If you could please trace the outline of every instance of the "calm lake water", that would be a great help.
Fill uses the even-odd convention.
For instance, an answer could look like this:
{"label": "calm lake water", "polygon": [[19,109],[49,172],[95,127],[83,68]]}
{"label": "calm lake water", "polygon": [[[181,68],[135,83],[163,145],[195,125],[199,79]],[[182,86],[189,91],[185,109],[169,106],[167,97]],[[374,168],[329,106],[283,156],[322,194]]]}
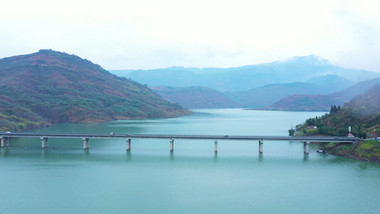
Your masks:
{"label": "calm lake water", "polygon": [[[10,148],[0,150],[0,210],[0,214],[23,213],[207,213],[372,213],[380,214],[380,164],[370,163],[316,153],[317,147],[311,145],[310,154],[305,156],[303,152],[303,144],[295,142],[276,142],[264,141],[264,154],[259,156],[258,142],[242,141],[218,141],[219,152],[216,156],[213,151],[214,141],[175,140],[174,153],[169,153],[169,140],[141,139],[132,139],[132,151],[127,152],[125,140],[90,140],[90,151],[83,151],[81,139],[49,139],[49,149],[42,150],[40,139],[18,139],[11,142]],[[250,111],[238,109],[222,109],[218,110],[195,110],[195,114],[185,117],[172,119],[117,121],[101,124],[61,124],[35,132],[85,133],[132,133],[246,135],[288,135],[287,130],[308,118],[324,114],[316,112],[288,112]]]}

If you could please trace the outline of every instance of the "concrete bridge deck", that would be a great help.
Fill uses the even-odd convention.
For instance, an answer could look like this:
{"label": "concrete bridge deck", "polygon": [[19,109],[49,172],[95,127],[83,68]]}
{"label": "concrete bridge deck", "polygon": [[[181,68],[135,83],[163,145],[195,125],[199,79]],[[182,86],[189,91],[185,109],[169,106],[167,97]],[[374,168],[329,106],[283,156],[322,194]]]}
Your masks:
{"label": "concrete bridge deck", "polygon": [[170,151],[173,152],[174,148],[174,139],[204,140],[214,140],[215,146],[215,152],[217,152],[217,144],[218,140],[230,140],[259,141],[259,152],[263,153],[263,141],[293,141],[304,142],[304,152],[309,154],[309,142],[326,142],[349,143],[354,143],[357,141],[361,140],[360,138],[346,137],[311,136],[255,136],[221,135],[181,135],[159,134],[72,134],[50,133],[1,133],[0,131],[1,148],[9,146],[9,142],[11,138],[40,138],[42,141],[42,148],[48,148],[48,138],[81,138],[83,141],[83,149],[89,149],[89,139],[126,139],[127,145],[127,151],[131,150],[131,139],[141,138],[148,139],[170,139]]}

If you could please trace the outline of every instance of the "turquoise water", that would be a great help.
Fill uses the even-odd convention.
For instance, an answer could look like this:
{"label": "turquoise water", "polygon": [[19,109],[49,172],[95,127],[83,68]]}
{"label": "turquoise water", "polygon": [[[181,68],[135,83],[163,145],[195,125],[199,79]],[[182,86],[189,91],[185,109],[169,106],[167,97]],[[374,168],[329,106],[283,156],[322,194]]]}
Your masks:
{"label": "turquoise water", "polygon": [[[83,151],[81,139],[49,139],[49,149],[40,150],[41,142],[37,139],[18,139],[11,142],[10,148],[0,150],[0,213],[152,213],[380,213],[380,165],[316,153],[317,148],[312,144],[309,156],[303,155],[303,144],[295,142],[264,142],[264,154],[259,156],[258,142],[240,141],[218,141],[219,152],[215,156],[213,141],[175,140],[174,153],[169,152],[169,140],[141,139],[132,139],[132,151],[127,152],[125,140],[90,140],[90,151]],[[323,114],[316,112],[287,112],[249,111],[238,109],[221,109],[217,110],[197,110],[194,115],[180,118],[152,120],[118,121],[101,124],[61,124],[35,132],[87,133],[132,133],[250,135],[287,135],[287,130],[308,118]]]}

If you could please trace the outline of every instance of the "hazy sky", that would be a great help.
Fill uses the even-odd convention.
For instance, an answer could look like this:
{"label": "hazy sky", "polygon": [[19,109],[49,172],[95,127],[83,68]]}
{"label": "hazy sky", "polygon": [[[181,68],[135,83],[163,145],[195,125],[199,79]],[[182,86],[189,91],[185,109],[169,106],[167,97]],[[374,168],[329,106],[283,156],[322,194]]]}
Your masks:
{"label": "hazy sky", "polygon": [[333,63],[349,67],[380,71],[380,1],[376,0],[235,0],[228,1],[220,0],[62,0],[0,0],[0,58],[35,52],[41,49],[51,49],[74,54],[92,61],[108,69],[143,69],[173,66],[202,67],[225,67],[246,65],[286,59],[291,57],[314,54],[327,59]]}

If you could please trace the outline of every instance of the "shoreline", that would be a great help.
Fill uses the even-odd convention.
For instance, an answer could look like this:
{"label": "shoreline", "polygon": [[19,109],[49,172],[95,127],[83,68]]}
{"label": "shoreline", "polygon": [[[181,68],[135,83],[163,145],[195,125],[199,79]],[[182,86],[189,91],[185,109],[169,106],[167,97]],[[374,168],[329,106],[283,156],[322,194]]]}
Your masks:
{"label": "shoreline", "polygon": [[361,141],[351,145],[344,144],[330,143],[324,146],[325,147],[321,146],[323,151],[328,154],[337,156],[342,157],[350,158],[351,159],[365,161],[375,163],[380,163],[380,142],[375,140],[368,140],[366,141]]}
{"label": "shoreline", "polygon": [[[40,124],[41,125],[33,126],[27,126],[24,128],[17,127],[20,129],[16,130],[11,130],[9,129],[5,130],[1,130],[0,128],[0,132],[3,131],[17,132],[34,130],[47,128],[57,124],[64,124],[68,123],[77,124],[92,124],[105,123],[113,121],[122,120],[135,120],[156,119],[166,119],[183,117],[188,116],[194,114],[194,112],[190,110],[186,110],[186,111],[180,114],[174,115],[169,115],[166,117],[150,117],[152,118],[144,117],[138,117],[132,118],[134,117],[129,117],[119,116],[115,118],[92,119],[86,119],[81,121],[71,122],[49,122],[43,121],[39,122]],[[2,126],[7,128],[9,127],[7,126]]]}

